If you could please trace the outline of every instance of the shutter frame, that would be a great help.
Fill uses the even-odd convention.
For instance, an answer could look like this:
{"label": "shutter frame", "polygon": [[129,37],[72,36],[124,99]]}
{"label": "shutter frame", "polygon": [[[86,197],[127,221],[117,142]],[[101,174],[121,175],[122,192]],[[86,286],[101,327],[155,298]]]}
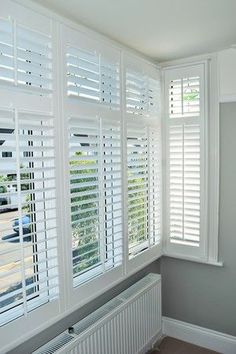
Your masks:
{"label": "shutter frame", "polygon": [[[166,169],[166,190],[167,194],[166,205],[166,214],[165,219],[166,235],[164,251],[167,254],[179,257],[194,258],[203,260],[207,259],[208,246],[207,241],[207,222],[208,202],[207,198],[208,182],[208,140],[207,136],[208,126],[207,97],[207,73],[208,63],[204,61],[200,63],[195,63],[192,65],[172,67],[165,69],[165,128],[166,142],[165,153],[167,162]],[[171,130],[178,128],[179,129],[185,129],[185,138],[186,136],[186,131],[195,126],[199,126],[199,137],[200,161],[200,173],[199,177],[200,181],[200,221],[199,226],[200,236],[197,248],[188,241],[179,243],[171,241],[170,232],[170,220],[171,216],[170,205],[170,159],[169,141]],[[182,115],[172,116],[169,110],[169,86],[172,80],[180,80],[191,77],[199,77],[200,99],[199,104],[200,112],[194,111],[192,115],[183,113]],[[189,166],[186,156],[185,158],[185,166]],[[189,219],[194,216],[190,209]],[[193,161],[193,155],[190,163],[198,163]],[[185,151],[187,144],[187,140],[185,140]],[[198,154],[197,150],[192,151],[193,153]],[[189,151],[196,148],[193,146]],[[186,205],[186,198],[183,207]]]}

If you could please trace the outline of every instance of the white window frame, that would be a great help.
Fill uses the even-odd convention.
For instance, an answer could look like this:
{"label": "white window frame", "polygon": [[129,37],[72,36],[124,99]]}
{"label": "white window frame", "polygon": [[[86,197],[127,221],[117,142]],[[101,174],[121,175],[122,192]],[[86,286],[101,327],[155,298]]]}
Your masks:
{"label": "white window frame", "polygon": [[[167,131],[166,119],[168,118],[169,111],[169,105],[168,88],[164,77],[168,74],[168,70],[180,70],[184,71],[199,64],[204,65],[205,69],[204,79],[205,115],[207,121],[205,127],[205,158],[204,167],[205,181],[207,188],[205,188],[204,198],[206,205],[205,234],[201,235],[204,239],[204,245],[202,251],[198,254],[192,254],[188,252],[188,247],[185,246],[179,251],[173,248],[168,247],[168,229],[167,224],[168,216],[168,212],[163,215],[163,255],[197,262],[210,264],[218,266],[222,266],[223,262],[219,260],[218,247],[218,238],[219,234],[218,230],[219,216],[219,105],[218,90],[217,67],[217,54],[212,54],[199,57],[195,57],[169,62],[163,65],[163,99],[164,109],[162,118],[163,120],[163,134],[165,137],[165,142],[163,145],[163,157],[164,161],[163,176],[163,193],[167,194],[167,189],[166,178],[168,178],[166,169],[167,149],[166,141]],[[167,199],[163,200],[163,210],[167,210]]]}

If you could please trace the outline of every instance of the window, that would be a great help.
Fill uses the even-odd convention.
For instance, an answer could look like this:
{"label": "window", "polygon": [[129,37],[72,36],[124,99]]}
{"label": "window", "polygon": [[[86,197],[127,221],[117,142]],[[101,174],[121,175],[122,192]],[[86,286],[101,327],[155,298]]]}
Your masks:
{"label": "window", "polygon": [[[1,228],[1,292],[0,296],[1,318],[1,324],[27,313],[41,304],[49,301],[58,296],[56,238],[55,187],[53,140],[51,118],[35,114],[6,111],[1,110],[1,128],[12,127],[11,132],[7,134],[1,134],[2,146],[12,150],[16,158],[1,162],[1,204],[0,208]],[[24,158],[21,153],[27,147],[30,157]],[[25,133],[25,126],[32,128]]]}
{"label": "window", "polygon": [[[42,16],[10,0],[6,0],[1,8],[0,29],[0,267],[0,309],[1,345],[6,353],[15,336],[22,339],[34,329],[41,328],[95,297],[163,254],[193,260],[217,263],[218,166],[217,159],[217,110],[212,108],[215,104],[214,89],[216,85],[213,64],[206,61],[190,65],[164,68],[165,87],[164,130],[161,123],[161,86],[160,71],[156,66],[110,42],[84,30],[67,27],[63,22]],[[163,189],[162,187],[162,145],[166,164]],[[162,213],[164,218],[164,233],[166,237],[162,238]],[[166,194],[162,201],[162,188]]]}
{"label": "window", "polygon": [[4,353],[19,343],[15,340],[22,340],[34,330],[41,328],[92,299],[161,255],[162,229],[161,206],[162,202],[161,159],[160,74],[156,66],[136,56],[129,55],[121,47],[86,32],[68,27],[61,21],[51,19],[28,9],[11,0],[6,0],[1,8],[0,29],[0,249],[0,311],[1,343]]}
{"label": "window", "polygon": [[[208,137],[207,129],[209,125],[210,119],[207,108],[208,97],[207,92],[208,83],[207,78],[207,64],[206,62],[190,66],[175,68],[168,68],[165,72],[165,90],[166,104],[165,119],[166,141],[166,159],[167,163],[166,174],[166,190],[167,194],[166,207],[167,212],[166,217],[166,222],[167,236],[165,253],[172,255],[180,256],[184,258],[196,258],[204,260],[208,260],[211,244],[208,249],[208,226],[207,221],[208,209],[211,205],[209,200],[208,187],[208,179],[210,168],[208,157],[208,152],[210,147]],[[214,178],[210,183],[214,184]]]}
{"label": "window", "polygon": [[121,196],[122,192],[121,185],[121,141],[120,122],[100,118],[93,118],[71,117],[69,120],[69,148],[71,212],[72,242],[72,254],[74,285],[77,285],[109,270],[114,267],[122,264],[122,203]]}
{"label": "window", "polygon": [[58,230],[56,190],[55,142],[52,85],[52,33],[50,20],[7,0],[1,10],[0,29],[0,94],[1,98],[0,109],[0,204],[0,312],[1,342],[3,347],[12,343],[14,334],[16,339],[32,328],[40,326],[58,313],[59,306],[58,243]]}
{"label": "window", "polygon": [[204,246],[206,235],[206,231],[202,222],[204,211],[204,173],[203,175],[205,154],[204,123],[207,118],[204,108],[204,65],[199,65],[190,69],[177,69],[173,71],[168,71],[166,85],[168,85],[168,90],[169,110],[167,120],[167,145],[168,207],[169,213],[167,223],[168,223],[169,247],[177,252],[185,252],[184,249],[188,249],[188,254],[204,256]]}
{"label": "window", "polygon": [[64,45],[64,60],[66,79],[66,94],[64,98],[64,113],[67,118],[65,126],[67,130],[67,149],[65,171],[68,171],[66,187],[68,200],[68,211],[70,228],[67,229],[70,245],[71,258],[68,265],[71,272],[71,279],[73,286],[70,296],[70,303],[75,304],[88,298],[88,292],[94,293],[96,284],[99,288],[106,287],[115,279],[121,279],[123,272],[124,251],[123,216],[123,148],[120,83],[121,79],[120,56],[119,50],[97,41],[79,32],[63,27]]}
{"label": "window", "polygon": [[142,63],[144,69],[143,73],[140,69],[141,65],[132,62],[132,58],[126,57],[126,97],[125,105],[126,147],[126,154],[127,168],[126,172],[127,184],[127,225],[129,258],[131,262],[137,256],[141,256],[144,251],[150,250],[160,245],[161,235],[161,147],[160,102],[160,84],[157,72],[149,65]]}
{"label": "window", "polygon": [[136,255],[140,252],[160,242],[160,211],[161,207],[160,202],[160,177],[159,173],[160,169],[160,163],[159,146],[160,142],[158,138],[160,133],[158,128],[149,127],[140,123],[133,123],[128,123],[127,130],[127,163],[128,193],[128,224],[129,246],[129,256],[131,257]]}
{"label": "window", "polygon": [[[1,309],[0,324],[4,324],[15,318],[25,315],[42,304],[52,300],[58,295],[56,239],[55,170],[54,160],[53,119],[49,116],[16,108],[12,110],[0,110],[0,146],[3,158],[0,169],[1,191],[0,197],[1,239],[0,247],[1,257],[0,271],[1,275],[0,300]],[[49,38],[45,35],[24,27],[16,21],[0,19],[1,44],[0,61],[1,70],[0,79],[2,83],[15,84],[20,90],[29,85],[32,92],[38,91],[48,93],[50,69],[45,67],[50,59]],[[13,92],[9,94],[6,105],[11,105]],[[26,96],[23,100],[27,100]]]}
{"label": "window", "polygon": [[[135,271],[136,264],[150,261],[150,257],[157,257],[157,248],[161,251],[161,159],[160,90],[160,79],[155,67],[140,60],[124,56],[125,68],[120,67],[120,51],[94,40],[79,32],[63,27],[65,78],[64,114],[67,118],[66,124],[62,125],[67,129],[67,152],[63,159],[68,162],[64,167],[68,181],[65,185],[69,208],[68,213],[68,237],[71,237],[71,258],[69,266],[73,288],[70,301],[74,304],[88,296],[88,289],[94,289],[97,283],[106,287],[115,279],[121,279],[125,269],[124,262],[131,261],[128,271]],[[121,95],[121,82],[125,88],[125,92]]]}

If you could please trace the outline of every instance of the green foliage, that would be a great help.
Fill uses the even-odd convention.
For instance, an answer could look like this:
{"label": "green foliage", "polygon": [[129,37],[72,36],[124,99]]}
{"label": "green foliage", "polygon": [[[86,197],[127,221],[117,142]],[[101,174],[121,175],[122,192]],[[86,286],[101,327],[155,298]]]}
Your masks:
{"label": "green foliage", "polygon": [[199,98],[199,92],[198,92],[194,90],[190,91],[192,92],[184,92],[183,96],[183,100],[186,101],[190,102],[193,101],[198,100]]}
{"label": "green foliage", "polygon": [[[6,176],[2,176],[1,174],[0,179],[0,193],[6,193],[7,191],[7,186],[6,188],[5,182],[9,181],[9,178]],[[1,183],[2,182],[4,183],[2,186]]]}
{"label": "green foliage", "polygon": [[[128,191],[131,192],[135,189],[135,200],[129,199],[128,202],[129,213],[128,224],[129,244],[134,245],[140,241],[144,241],[146,236],[145,213],[145,203],[146,195],[145,191],[136,192],[139,189],[144,189],[146,185],[146,181],[145,178],[140,176],[139,178],[130,179],[129,182]],[[132,176],[132,172],[131,169],[128,173],[129,176]],[[138,221],[137,223],[137,219],[139,219]]]}
{"label": "green foliage", "polygon": [[[83,159],[75,159],[70,162],[72,168],[70,173],[71,177],[71,191],[76,194],[82,192],[92,192],[87,196],[72,196],[71,201],[74,205],[71,209],[73,230],[72,230],[74,267],[74,275],[82,272],[100,262],[99,224],[98,203],[92,201],[93,196],[95,200],[98,183],[97,177],[91,175],[96,175],[97,170],[94,166],[96,160],[86,160],[85,154]],[[132,179],[131,178],[128,188],[129,192],[135,191],[135,200],[128,200],[129,205],[129,209],[131,213],[128,220],[129,242],[134,245],[146,239],[146,211],[145,206],[146,202],[146,192],[142,190],[146,187],[146,178],[141,175]],[[78,151],[75,155],[77,157],[83,156],[83,152]],[[128,174],[132,178],[132,170],[128,170]],[[89,185],[79,186],[84,183]],[[84,168],[87,164],[89,168]],[[139,218],[139,222],[137,224],[137,218]],[[136,191],[140,188],[140,192]]]}
{"label": "green foliage", "polygon": [[[92,193],[88,196],[78,196],[72,197],[71,202],[75,204],[71,209],[72,214],[72,223],[73,227],[72,234],[73,243],[75,246],[73,251],[74,265],[74,273],[77,274],[96,264],[100,261],[99,243],[98,238],[99,238],[98,221],[98,207],[96,203],[90,200],[94,197],[98,182],[96,177],[89,177],[89,175],[96,174],[96,170],[93,168],[81,169],[81,166],[87,165],[91,165],[97,161],[93,160],[75,160],[70,161],[70,164],[73,168],[70,173],[72,178],[71,181],[71,190],[73,193],[88,192]],[[78,151],[74,156],[83,156],[82,152]],[[88,185],[82,187],[78,186],[83,183],[88,183]],[[94,183],[94,186],[90,186],[89,183]]]}

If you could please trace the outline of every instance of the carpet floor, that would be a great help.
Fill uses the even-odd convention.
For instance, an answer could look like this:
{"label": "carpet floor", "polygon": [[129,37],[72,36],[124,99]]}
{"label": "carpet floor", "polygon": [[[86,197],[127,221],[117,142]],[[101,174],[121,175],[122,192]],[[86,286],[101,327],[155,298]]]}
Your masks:
{"label": "carpet floor", "polygon": [[153,349],[146,354],[221,354],[214,351],[197,346],[177,339],[170,337],[165,337],[161,342],[158,347],[157,349]]}

